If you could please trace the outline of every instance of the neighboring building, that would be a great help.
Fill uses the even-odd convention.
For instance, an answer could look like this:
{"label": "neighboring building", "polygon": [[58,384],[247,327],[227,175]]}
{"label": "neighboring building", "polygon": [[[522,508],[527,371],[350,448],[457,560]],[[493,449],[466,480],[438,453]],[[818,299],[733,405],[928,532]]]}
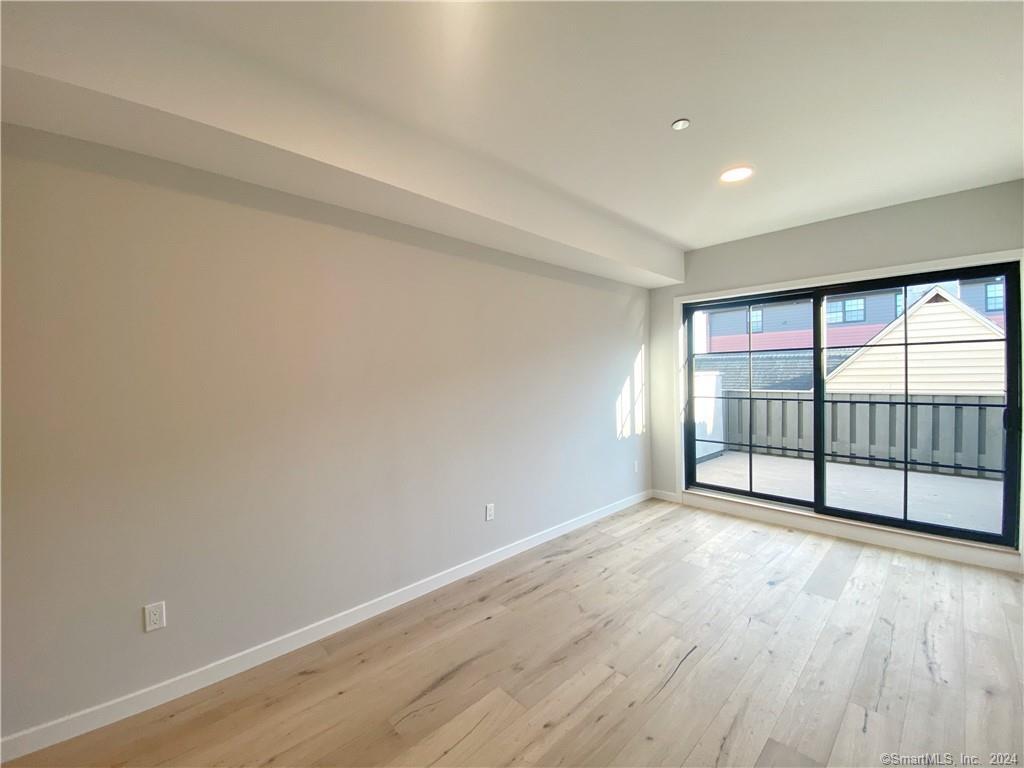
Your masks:
{"label": "neighboring building", "polygon": [[[869,394],[904,394],[904,362],[906,366],[907,392],[911,395],[945,395],[1000,396],[1005,394],[1005,333],[1001,327],[941,287],[935,286],[910,308],[907,314],[894,320],[866,345],[847,358],[826,378],[829,392]],[[908,343],[929,343],[911,347],[905,362],[903,344],[905,322]]]}
{"label": "neighboring building", "polygon": [[[832,297],[826,301],[825,343],[827,347],[858,346],[865,344],[903,313],[903,293],[898,288]],[[773,303],[751,308],[749,318],[751,347],[756,350],[807,348],[812,347],[812,322],[810,301]],[[1005,324],[1005,288],[1002,278],[986,278],[977,280],[953,281],[939,284],[947,293],[1000,327]],[[714,310],[708,313],[706,327],[708,352],[747,351],[748,319],[746,308]],[[937,285],[929,283],[907,288],[909,302],[912,306]]]}
{"label": "neighboring building", "polygon": [[[746,309],[708,312],[707,333],[711,353],[695,358],[695,373],[716,373],[724,391],[808,391],[812,388],[813,358],[810,302],[802,301],[766,305],[750,312],[754,327],[750,337],[753,355],[726,353],[747,350]],[[903,314],[901,291],[879,291],[841,297],[826,302],[826,373],[829,391],[883,393],[903,392],[903,347],[876,347],[888,343],[903,343]],[[910,341],[921,340],[922,333],[935,341],[962,339],[1004,339],[1005,299],[1002,280],[985,280],[911,286]],[[1004,391],[1002,345],[974,344],[954,347],[914,348],[909,361],[912,394],[940,393],[990,395]],[[955,360],[957,375],[940,382],[925,371],[934,361],[936,370],[942,356]]]}
{"label": "neighboring building", "polygon": [[[858,349],[828,349],[825,386],[826,449],[831,461],[911,460],[915,471],[940,471],[979,477],[997,477],[988,471],[1003,469],[1003,413],[1005,402],[1005,330],[941,286],[933,284],[905,313],[901,313]],[[745,354],[714,353],[696,357],[694,419],[697,440],[696,453],[699,462],[750,442],[755,453],[776,453],[785,448],[809,448],[815,439],[811,396],[813,351],[796,349]],[[931,461],[943,465],[942,471],[928,465]],[[747,401],[748,381],[754,398]]]}

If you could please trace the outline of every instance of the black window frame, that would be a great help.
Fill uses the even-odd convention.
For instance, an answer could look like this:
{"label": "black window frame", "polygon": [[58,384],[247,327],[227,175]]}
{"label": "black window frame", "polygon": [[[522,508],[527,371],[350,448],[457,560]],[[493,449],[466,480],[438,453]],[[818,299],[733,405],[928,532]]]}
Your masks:
{"label": "black window frame", "polygon": [[[723,301],[683,302],[682,309],[687,351],[684,363],[686,382],[685,414],[683,431],[684,489],[699,488],[740,496],[759,498],[811,509],[816,513],[965,540],[976,541],[1019,549],[1021,449],[1021,302],[1019,262],[1011,262],[975,267],[909,274],[872,280],[826,285],[795,291],[762,294]],[[825,488],[826,456],[824,426],[825,399],[824,330],[827,324],[824,305],[826,296],[892,289],[903,292],[906,286],[931,282],[960,281],[1002,277],[1005,316],[1006,398],[1004,409],[1004,442],[1002,532],[993,533],[946,526],[907,519],[906,478],[904,482],[903,519],[827,506]],[[752,474],[748,490],[699,483],[696,478],[694,408],[692,314],[699,310],[749,307],[784,300],[808,299],[813,301],[813,348],[814,501],[772,495],[754,491]],[[907,452],[906,465],[913,464]]]}

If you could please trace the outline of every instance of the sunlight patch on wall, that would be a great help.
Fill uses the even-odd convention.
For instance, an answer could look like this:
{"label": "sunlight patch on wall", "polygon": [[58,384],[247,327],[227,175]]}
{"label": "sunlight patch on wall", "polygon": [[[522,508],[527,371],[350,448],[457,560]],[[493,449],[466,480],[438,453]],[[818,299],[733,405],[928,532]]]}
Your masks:
{"label": "sunlight patch on wall", "polygon": [[632,375],[626,377],[616,401],[616,426],[618,439],[626,439],[633,435],[643,434],[646,430],[646,409],[645,404],[646,394],[645,355],[645,345],[642,345],[634,360]]}
{"label": "sunlight patch on wall", "polygon": [[627,377],[616,400],[616,414],[617,438],[621,440],[630,437],[632,433],[631,392],[631,377]]}
{"label": "sunlight patch on wall", "polygon": [[646,388],[645,365],[645,348],[642,344],[634,362],[633,385],[633,400],[634,432],[639,435],[646,431],[646,415],[645,406]]}

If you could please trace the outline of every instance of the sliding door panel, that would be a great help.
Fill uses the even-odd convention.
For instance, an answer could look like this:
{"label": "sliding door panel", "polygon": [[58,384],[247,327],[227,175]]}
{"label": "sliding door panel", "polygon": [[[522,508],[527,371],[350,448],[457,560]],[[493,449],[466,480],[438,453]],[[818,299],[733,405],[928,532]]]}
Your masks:
{"label": "sliding door panel", "polygon": [[693,464],[686,474],[697,485],[807,503],[814,499],[813,332],[813,301],[809,298],[791,298],[760,303],[735,303],[692,312],[690,323],[690,424]]}
{"label": "sliding door panel", "polygon": [[[872,335],[865,331],[861,339],[865,344],[825,349],[824,422],[825,503],[827,507],[890,518],[903,518],[905,454],[905,349],[883,336],[881,344],[871,344]],[[841,336],[849,341],[854,334],[848,330]]]}
{"label": "sliding door panel", "polygon": [[[909,442],[907,520],[997,535],[1001,531],[1005,466],[1006,356],[1005,340],[999,327],[982,324],[981,318],[961,312],[940,324],[937,320],[939,311],[948,312],[949,299],[933,300],[909,317],[907,338],[919,340],[908,344]],[[957,319],[963,327],[948,328]],[[960,342],[948,341],[959,336]],[[986,340],[972,340],[985,335]]]}
{"label": "sliding door panel", "polygon": [[810,502],[814,499],[813,439],[814,435],[813,394],[814,362],[813,339],[813,300],[807,298],[798,300],[769,302],[755,306],[750,312],[760,312],[761,324],[751,323],[751,471],[752,491],[759,495]]}

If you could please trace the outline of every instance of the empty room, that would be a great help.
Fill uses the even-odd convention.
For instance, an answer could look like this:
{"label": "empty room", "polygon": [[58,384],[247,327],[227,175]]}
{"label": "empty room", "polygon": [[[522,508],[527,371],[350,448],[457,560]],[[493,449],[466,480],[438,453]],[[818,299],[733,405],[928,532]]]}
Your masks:
{"label": "empty room", "polygon": [[1019,766],[1024,758],[1024,610],[1021,549],[1021,261],[1024,256],[1024,2],[1,2],[2,35],[2,621],[0,625],[0,758],[4,765],[49,767],[664,766]]}

